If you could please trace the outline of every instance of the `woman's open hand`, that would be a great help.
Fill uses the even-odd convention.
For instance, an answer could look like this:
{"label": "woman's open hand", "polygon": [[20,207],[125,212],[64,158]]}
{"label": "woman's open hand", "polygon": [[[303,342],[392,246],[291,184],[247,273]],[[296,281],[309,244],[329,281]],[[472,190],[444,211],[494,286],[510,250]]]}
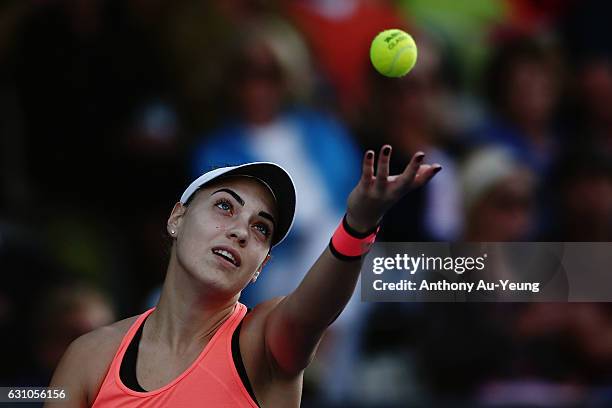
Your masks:
{"label": "woman's open hand", "polygon": [[391,153],[391,145],[383,145],[379,154],[376,174],[374,174],[374,166],[375,156],[374,151],[369,150],[365,153],[362,166],[362,173],[360,181],[350,194],[347,203],[347,223],[356,230],[362,232],[370,230],[379,224],[385,213],[389,209],[407,193],[412,190],[427,183],[442,167],[438,164],[422,164],[425,154],[421,152],[417,152],[401,174],[389,175],[389,168]]}

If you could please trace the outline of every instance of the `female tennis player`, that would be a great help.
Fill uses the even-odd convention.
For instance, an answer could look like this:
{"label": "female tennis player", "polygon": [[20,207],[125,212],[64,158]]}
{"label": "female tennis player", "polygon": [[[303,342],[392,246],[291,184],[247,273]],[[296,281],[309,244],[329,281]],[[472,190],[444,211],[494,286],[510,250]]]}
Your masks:
{"label": "female tennis player", "polygon": [[286,236],[293,222],[296,199],[292,179],[281,167],[271,163],[260,162],[216,169],[199,177],[185,191],[167,221],[167,230],[173,241],[167,273],[158,305],[144,313],[82,335],[71,344],[56,369],[51,386],[65,391],[68,399],[46,402],[49,407],[298,407],[300,403],[304,370],[312,359],[323,334],[349,301],[358,279],[363,256],[375,239],[379,224],[385,212],[407,192],[428,182],[442,166],[423,164],[423,152],[416,153],[401,174],[389,175],[391,145],[381,147],[374,173],[375,153],[369,149],[364,155],[361,179],[348,197],[346,214],[323,252],[297,288],[288,295],[266,301],[249,310],[239,302],[241,291],[258,277],[270,256],[270,250]]}

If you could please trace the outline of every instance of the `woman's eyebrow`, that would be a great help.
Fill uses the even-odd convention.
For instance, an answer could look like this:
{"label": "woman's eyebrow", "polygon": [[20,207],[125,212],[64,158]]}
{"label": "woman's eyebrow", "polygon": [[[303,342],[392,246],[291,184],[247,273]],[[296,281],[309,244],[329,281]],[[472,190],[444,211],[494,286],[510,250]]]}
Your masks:
{"label": "woman's eyebrow", "polygon": [[[237,193],[230,189],[226,188],[222,188],[211,193],[211,196],[216,193],[221,192],[225,192],[233,196],[236,200],[241,206],[244,206],[244,201]],[[272,222],[274,227],[276,227],[276,223],[272,215],[264,211],[259,211],[258,215],[271,221]]]}
{"label": "woman's eyebrow", "polygon": [[257,214],[259,215],[263,218],[270,220],[272,223],[274,228],[276,228],[276,223],[272,215],[264,211],[261,211]]}
{"label": "woman's eyebrow", "polygon": [[227,188],[223,188],[221,189],[214,191],[216,192],[211,193],[211,196],[216,193],[221,192],[225,192],[233,196],[236,201],[242,206],[245,204],[243,199],[235,192],[234,191]]}

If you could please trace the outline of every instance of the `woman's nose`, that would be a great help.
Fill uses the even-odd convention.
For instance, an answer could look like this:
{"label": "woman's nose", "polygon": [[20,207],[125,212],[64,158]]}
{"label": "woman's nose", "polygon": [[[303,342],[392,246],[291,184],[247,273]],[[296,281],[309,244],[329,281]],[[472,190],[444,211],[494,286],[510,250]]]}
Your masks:
{"label": "woman's nose", "polygon": [[238,223],[237,223],[230,228],[229,227],[227,235],[230,239],[235,240],[242,246],[246,244],[248,236],[248,231],[246,227]]}

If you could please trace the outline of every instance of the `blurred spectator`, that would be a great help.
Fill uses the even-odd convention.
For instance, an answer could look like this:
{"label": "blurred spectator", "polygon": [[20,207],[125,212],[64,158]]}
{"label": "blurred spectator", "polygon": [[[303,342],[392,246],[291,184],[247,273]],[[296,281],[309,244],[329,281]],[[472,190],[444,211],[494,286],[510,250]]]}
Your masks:
{"label": "blurred spectator", "polygon": [[539,175],[545,176],[550,169],[560,152],[560,135],[555,127],[554,114],[559,101],[560,89],[560,68],[552,49],[541,45],[532,40],[519,38],[499,46],[489,65],[485,84],[491,115],[488,121],[478,133],[483,141],[500,144],[513,150],[521,162],[526,164]]}
{"label": "blurred spectator", "polygon": [[[555,115],[559,107],[561,88],[561,66],[555,49],[550,45],[545,45],[534,39],[527,39],[518,37],[502,43],[490,62],[485,80],[486,93],[490,111],[490,115],[474,133],[473,141],[477,144],[497,144],[510,149],[520,162],[526,165],[540,178],[546,183],[556,162],[563,152],[569,134],[563,133]],[[544,190],[539,190],[535,202],[535,210],[538,215],[535,229],[538,234],[547,229],[552,221],[545,209],[550,206],[549,197],[544,194]]]}
{"label": "blurred spectator", "polygon": [[[535,303],[524,305],[514,313],[505,313],[516,317],[510,322],[513,350],[509,361],[513,365],[504,377],[498,378],[482,387],[479,399],[483,403],[493,405],[506,404],[510,406],[574,406],[585,403],[588,392],[586,387],[606,386],[611,378],[610,361],[612,360],[610,307],[601,303]],[[551,178],[554,183],[549,187],[553,196],[550,202],[555,203],[553,228],[542,239],[546,241],[610,241],[612,234],[612,159],[601,152],[584,146],[579,150],[570,152],[560,160]],[[597,396],[599,402],[584,406],[607,406],[612,399],[608,393]]]}
{"label": "blurred spectator", "polygon": [[[512,360],[512,346],[508,338],[512,321],[515,317],[515,307],[505,304],[491,305],[480,303],[426,304],[420,320],[423,330],[417,343],[419,370],[434,404],[449,400],[473,401],[480,385],[504,374]],[[467,157],[460,167],[460,183],[464,220],[462,240],[479,242],[506,241],[519,241],[528,239],[533,220],[532,205],[535,189],[534,174],[523,165],[506,149],[498,147],[486,147],[474,152]],[[457,372],[463,373],[458,378]]]}
{"label": "blurred spectator", "polygon": [[[498,304],[488,318],[496,322],[497,331],[488,332],[488,336],[496,333],[506,339],[505,348],[499,355],[500,369],[482,378],[481,385],[474,389],[477,400],[486,406],[573,406],[585,399],[584,385],[597,378],[606,378],[600,364],[587,353],[599,353],[598,358],[609,358],[609,348],[592,339],[609,336],[607,319],[600,318],[606,313],[596,305],[583,305],[578,313],[576,307],[562,304],[532,304],[520,305]],[[520,241],[530,236],[533,231],[533,210],[535,181],[534,174],[514,157],[510,151],[493,147],[474,152],[462,167],[462,182],[467,223],[464,237],[471,241]],[[584,180],[588,186],[593,179],[595,186],[601,185],[595,180],[606,179],[605,189],[594,187],[600,194],[608,191],[609,173],[599,177],[603,163],[584,156],[580,159],[572,155],[572,159],[559,162],[559,172],[553,173],[561,186],[566,186],[566,178]],[[577,240],[562,233],[564,225],[582,224],[583,219],[596,218],[602,214],[601,207],[606,207],[607,226],[610,226],[610,194],[603,194],[603,200],[585,212],[583,206],[597,201],[592,194],[577,193],[570,202],[577,204],[581,214],[560,214],[556,224],[561,228],[551,235],[551,240]],[[595,235],[594,223],[587,221],[581,231]],[[563,187],[561,194],[550,202],[563,202],[564,191]],[[486,325],[485,320],[481,316],[479,325]]]}
{"label": "blurred spectator", "polygon": [[461,212],[457,177],[454,160],[445,149],[445,142],[454,137],[444,125],[445,110],[449,107],[443,102],[449,92],[441,72],[441,56],[433,44],[424,37],[416,36],[419,47],[419,60],[409,75],[399,78],[386,78],[370,68],[371,97],[357,131],[363,144],[369,148],[388,143],[394,147],[391,174],[401,173],[413,155],[419,151],[425,152],[427,162],[442,164],[443,170],[424,189],[412,192],[387,213],[382,225],[379,240],[392,241],[455,240],[460,232]]}
{"label": "blurred spectator", "polygon": [[[262,18],[270,18],[266,25],[286,25],[282,20],[273,18],[273,2],[253,0],[236,0],[217,2],[204,2],[197,0],[182,0],[177,2],[136,0],[127,4],[131,18],[137,26],[146,32],[158,51],[164,71],[167,75],[171,90],[172,100],[178,108],[181,121],[186,129],[186,135],[189,139],[196,134],[215,125],[218,116],[223,114],[223,105],[219,103],[219,92],[224,91],[227,77],[224,69],[234,44],[239,38],[244,30]],[[299,37],[289,29],[282,28],[285,37],[281,42],[285,48],[280,51],[283,57],[301,57],[300,52],[293,52],[292,48],[298,49],[303,46]],[[294,72],[299,73],[302,67],[308,67],[308,61],[298,60],[290,61],[295,68]],[[308,78],[302,75],[296,86],[302,91],[309,86]]]}
{"label": "blurred spectator", "polygon": [[[516,306],[509,304],[455,303],[451,304],[424,304],[420,313],[412,318],[421,329],[418,342],[413,342],[413,352],[418,356],[417,365],[422,385],[427,392],[422,397],[431,405],[448,404],[455,407],[459,400],[470,406],[476,406],[480,386],[505,375],[512,364],[511,326],[516,316]],[[532,225],[532,205],[535,189],[535,178],[532,172],[517,160],[509,150],[494,145],[474,151],[467,156],[459,169],[460,179],[459,185],[464,216],[462,240],[479,242],[496,241],[520,241],[528,238]]]}
{"label": "blurred spectator", "polygon": [[400,16],[390,1],[350,0],[293,0],[286,6],[289,15],[306,38],[315,57],[320,69],[331,86],[331,92],[344,117],[350,122],[357,120],[361,109],[368,100],[367,85],[367,73],[370,67],[369,50],[370,44],[375,35],[388,28],[406,28],[407,24]]}
{"label": "blurred spectator", "polygon": [[464,240],[477,242],[518,241],[523,241],[533,236],[534,224],[534,206],[535,184],[536,180],[533,173],[515,158],[510,151],[497,147],[488,147],[476,151],[467,158],[461,169],[461,183],[465,221],[463,236]]}

